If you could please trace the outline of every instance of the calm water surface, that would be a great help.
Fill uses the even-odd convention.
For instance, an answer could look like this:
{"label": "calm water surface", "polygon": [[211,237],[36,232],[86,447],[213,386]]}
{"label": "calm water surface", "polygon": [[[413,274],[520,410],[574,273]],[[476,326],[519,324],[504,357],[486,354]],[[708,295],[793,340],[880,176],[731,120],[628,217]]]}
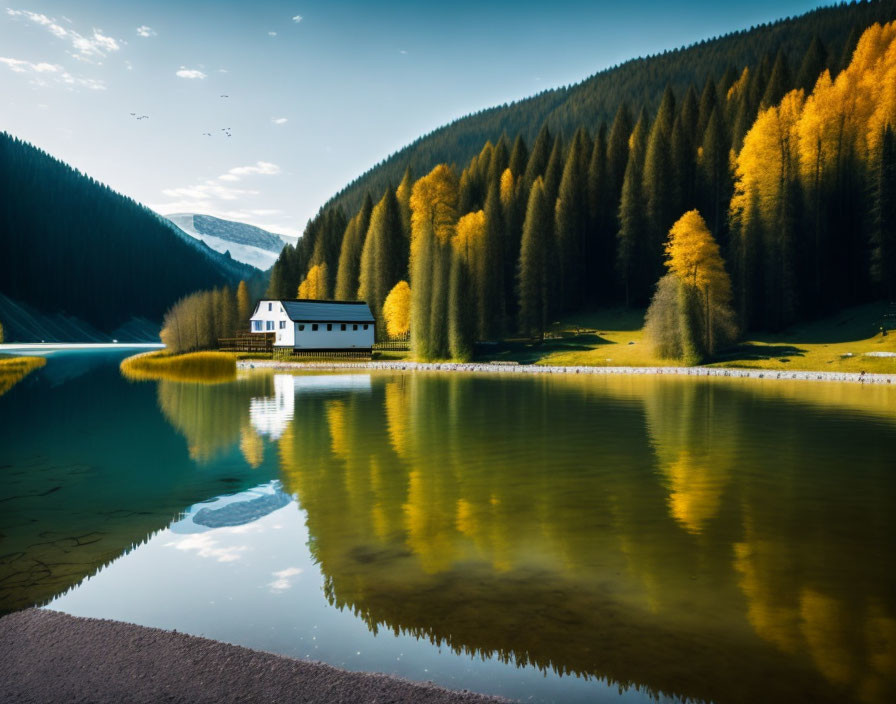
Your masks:
{"label": "calm water surface", "polygon": [[76,615],[110,618],[183,631],[352,669],[392,672],[412,679],[542,701],[649,701],[652,697],[723,702],[853,701],[874,704],[896,701],[896,389],[837,384],[652,378],[496,377],[453,374],[291,375],[249,371],[230,383],[128,382],[118,372],[121,351],[54,352],[47,363],[0,399],[0,612],[41,604]]}

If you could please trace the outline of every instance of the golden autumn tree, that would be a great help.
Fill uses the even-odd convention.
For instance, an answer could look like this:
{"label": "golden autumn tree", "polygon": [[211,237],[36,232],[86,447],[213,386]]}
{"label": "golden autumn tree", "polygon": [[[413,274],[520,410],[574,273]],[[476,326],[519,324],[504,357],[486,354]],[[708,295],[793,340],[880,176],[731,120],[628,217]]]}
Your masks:
{"label": "golden autumn tree", "polygon": [[323,300],[327,299],[327,265],[324,263],[312,266],[306,277],[299,286],[298,291],[298,298],[302,299],[317,300]]}
{"label": "golden autumn tree", "polygon": [[697,209],[684,214],[671,228],[665,247],[667,257],[666,264],[669,274],[661,280],[648,311],[645,331],[654,348],[665,356],[678,356],[695,363],[732,341],[736,333],[731,305],[731,283],[717,244]]}
{"label": "golden autumn tree", "polygon": [[[762,111],[753,126],[745,136],[743,146],[737,159],[735,191],[731,206],[736,268],[744,299],[754,304],[745,314],[744,324],[757,323],[761,316],[772,327],[780,328],[794,319],[797,307],[795,212],[798,204],[799,144],[798,122],[804,102],[801,89],[786,94],[780,104]],[[754,266],[760,269],[759,273],[753,270]]]}
{"label": "golden autumn tree", "polygon": [[395,285],[386,297],[383,307],[383,315],[388,336],[392,338],[399,338],[409,334],[411,321],[411,290],[407,282],[402,280]]}
{"label": "golden autumn tree", "polygon": [[416,357],[423,359],[443,358],[448,356],[447,323],[447,309],[451,255],[450,244],[456,229],[459,186],[457,174],[451,167],[441,164],[414,184],[411,195],[411,234],[410,261],[412,301],[411,316],[414,323],[412,330],[412,348]]}

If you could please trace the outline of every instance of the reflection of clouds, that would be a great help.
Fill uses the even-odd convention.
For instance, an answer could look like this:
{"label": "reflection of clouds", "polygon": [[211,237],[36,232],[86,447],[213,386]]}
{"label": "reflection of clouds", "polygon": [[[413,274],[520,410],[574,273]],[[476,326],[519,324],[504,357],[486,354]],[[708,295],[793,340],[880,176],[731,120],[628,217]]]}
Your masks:
{"label": "reflection of clouds", "polygon": [[272,573],[276,579],[268,585],[272,592],[277,592],[284,591],[292,587],[292,578],[302,573],[302,569],[295,567],[290,567],[283,570],[277,571]]}
{"label": "reflection of clouds", "polygon": [[182,538],[178,538],[164,545],[183,551],[195,551],[197,557],[212,558],[219,562],[231,562],[239,559],[242,553],[247,550],[247,546],[221,546],[211,533],[189,534]]}

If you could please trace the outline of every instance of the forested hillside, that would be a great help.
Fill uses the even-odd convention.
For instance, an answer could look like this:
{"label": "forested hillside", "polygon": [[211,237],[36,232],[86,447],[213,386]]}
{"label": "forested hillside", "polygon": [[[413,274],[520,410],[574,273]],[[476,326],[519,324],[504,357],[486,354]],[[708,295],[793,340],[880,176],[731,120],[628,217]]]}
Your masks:
{"label": "forested hillside", "polygon": [[4,133],[0,137],[0,293],[43,313],[71,315],[106,333],[137,317],[160,322],[166,309],[182,296],[198,289],[234,284],[258,271],[234,261],[189,238],[160,216],[30,145]]}
{"label": "forested hillside", "polygon": [[[366,195],[355,211],[329,206],[310,222],[298,246],[285,248],[273,270],[268,295],[352,298],[366,299],[379,317],[391,288],[410,276],[412,337],[418,357],[469,357],[474,340],[490,340],[511,333],[541,334],[556,316],[590,306],[622,303],[643,308],[653,297],[651,329],[669,332],[676,354],[698,360],[744,329],[776,329],[860,302],[896,295],[896,152],[893,129],[896,119],[896,23],[863,26],[857,38],[845,18],[896,5],[880,3],[838,9],[842,26],[831,47],[819,34],[810,35],[796,61],[789,58],[793,47],[781,47],[734,71],[729,67],[679,91],[667,85],[657,105],[621,103],[610,122],[581,120],[573,130],[553,131],[548,121],[531,141],[525,132],[486,142],[461,170],[446,162],[421,175],[406,168],[397,185],[387,186],[378,202]],[[828,14],[808,14],[806,30]],[[693,339],[683,340],[679,332],[686,329]]]}
{"label": "forested hillside", "polygon": [[530,144],[543,125],[568,139],[580,125],[595,129],[602,122],[610,122],[621,104],[626,102],[636,113],[642,106],[653,115],[667,84],[679,96],[691,85],[701,87],[707,78],[732,80],[748,65],[769,71],[779,50],[793,70],[797,70],[813,39],[817,37],[827,49],[829,65],[834,73],[844,67],[862,30],[874,22],[885,22],[896,18],[896,0],[882,0],[838,5],[819,9],[801,16],[773,22],[646,58],[637,58],[600,72],[578,84],[546,91],[518,102],[494,107],[457,120],[422,137],[384,160],[347,186],[324,207],[339,205],[347,212],[357,212],[366,193],[381,194],[390,183],[397,184],[408,166],[416,176],[426,173],[439,163],[462,165],[469,161],[488,139],[495,143],[503,133],[512,138],[519,134]]}

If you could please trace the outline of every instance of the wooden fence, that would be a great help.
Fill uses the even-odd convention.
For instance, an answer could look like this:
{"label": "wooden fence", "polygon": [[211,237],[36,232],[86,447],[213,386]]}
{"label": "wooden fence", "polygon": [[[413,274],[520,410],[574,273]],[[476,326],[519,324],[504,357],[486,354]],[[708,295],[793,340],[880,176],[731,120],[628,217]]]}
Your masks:
{"label": "wooden fence", "polygon": [[275,333],[259,333],[239,332],[236,337],[230,338],[218,338],[218,348],[221,351],[236,352],[271,352],[273,348],[273,344],[275,340]]}
{"label": "wooden fence", "polygon": [[286,348],[273,348],[273,359],[281,361],[322,360],[330,360],[334,359],[347,360],[371,360],[371,350],[366,348],[331,350],[310,350]]}
{"label": "wooden fence", "polygon": [[376,343],[372,346],[374,351],[410,351],[410,339],[409,334],[405,336],[400,338],[394,338]]}

